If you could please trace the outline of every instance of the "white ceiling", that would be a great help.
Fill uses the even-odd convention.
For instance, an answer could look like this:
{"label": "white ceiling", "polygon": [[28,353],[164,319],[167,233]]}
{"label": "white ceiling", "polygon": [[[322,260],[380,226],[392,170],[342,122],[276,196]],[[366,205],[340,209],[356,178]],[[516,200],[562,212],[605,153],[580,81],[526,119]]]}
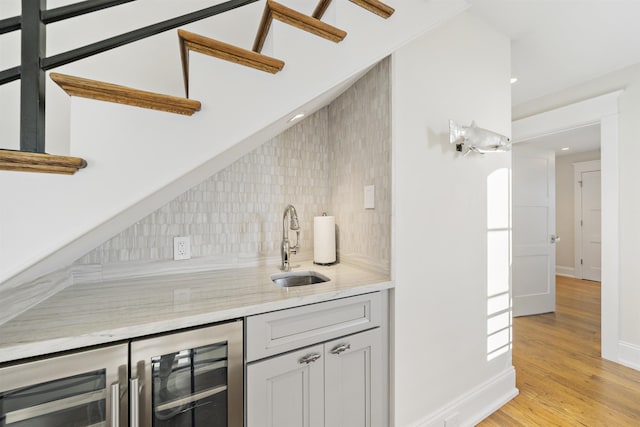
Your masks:
{"label": "white ceiling", "polygon": [[[565,131],[525,141],[518,143],[518,146],[534,145],[538,148],[544,148],[553,150],[557,156],[568,155],[587,151],[600,150],[600,125],[596,124]],[[568,148],[568,150],[562,150],[562,148]]]}
{"label": "white ceiling", "polygon": [[519,79],[512,87],[512,107],[517,105],[580,84],[609,73],[640,62],[640,0],[468,0],[472,6],[470,12],[483,19],[512,40],[512,76]]}

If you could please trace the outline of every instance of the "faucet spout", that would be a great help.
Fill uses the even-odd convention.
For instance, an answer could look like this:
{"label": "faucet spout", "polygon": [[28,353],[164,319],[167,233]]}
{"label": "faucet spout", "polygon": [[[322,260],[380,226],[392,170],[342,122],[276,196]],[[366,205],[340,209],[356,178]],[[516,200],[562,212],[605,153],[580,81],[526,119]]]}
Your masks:
{"label": "faucet spout", "polygon": [[[285,209],[283,215],[283,235],[281,245],[281,270],[286,271],[290,271],[291,267],[290,261],[291,253],[296,254],[297,253],[299,238],[299,220],[294,206],[290,204]],[[296,231],[296,243],[292,246],[289,240],[289,229]],[[287,224],[287,217],[289,217],[289,224]]]}

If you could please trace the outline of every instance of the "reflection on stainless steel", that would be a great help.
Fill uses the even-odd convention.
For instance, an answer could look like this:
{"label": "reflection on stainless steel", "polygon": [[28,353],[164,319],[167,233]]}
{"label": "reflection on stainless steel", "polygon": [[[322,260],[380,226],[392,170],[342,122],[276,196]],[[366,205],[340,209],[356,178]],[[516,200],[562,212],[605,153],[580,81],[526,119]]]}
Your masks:
{"label": "reflection on stainless steel", "polygon": [[76,395],[61,399],[9,412],[5,414],[5,423],[10,424],[50,414],[72,408],[106,399],[106,391],[102,389],[93,392]]}
{"label": "reflection on stainless steel", "polygon": [[120,395],[120,390],[119,383],[116,382],[111,385],[111,427],[119,427],[119,417],[120,409],[119,405]]}
{"label": "reflection on stainless steel", "polygon": [[[293,205],[287,205],[283,214],[283,235],[281,243],[281,270],[289,272],[291,268],[290,260],[291,254],[296,254],[298,249],[300,232],[299,222],[296,210]],[[295,245],[291,245],[289,238],[289,229],[296,231],[296,241]],[[287,217],[288,215],[291,223],[287,224]]]}
{"label": "reflection on stainless steel", "polygon": [[133,378],[129,380],[130,400],[130,405],[129,403],[130,411],[130,427],[139,427],[139,421],[140,417],[139,408],[139,378]]}

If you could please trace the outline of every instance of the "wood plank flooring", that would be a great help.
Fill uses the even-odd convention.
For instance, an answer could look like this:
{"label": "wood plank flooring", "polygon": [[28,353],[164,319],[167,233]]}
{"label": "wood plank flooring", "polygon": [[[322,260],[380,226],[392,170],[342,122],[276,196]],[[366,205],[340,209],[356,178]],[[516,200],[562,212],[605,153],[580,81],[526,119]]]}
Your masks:
{"label": "wood plank flooring", "polygon": [[640,426],[640,372],[602,359],[600,355],[600,283],[557,276],[557,313],[515,318],[513,336],[513,363],[516,369],[516,381],[520,395],[478,425],[483,427],[508,426]]}

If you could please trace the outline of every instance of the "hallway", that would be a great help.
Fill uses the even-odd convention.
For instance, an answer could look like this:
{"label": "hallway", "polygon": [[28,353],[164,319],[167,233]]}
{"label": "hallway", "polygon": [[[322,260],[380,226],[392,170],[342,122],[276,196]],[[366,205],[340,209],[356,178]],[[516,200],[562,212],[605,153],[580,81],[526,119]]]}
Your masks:
{"label": "hallway", "polygon": [[600,358],[600,283],[557,276],[556,313],[515,318],[513,329],[513,364],[516,369],[516,381],[520,394],[500,410],[478,425],[484,427],[503,426],[640,426],[640,372]]}

